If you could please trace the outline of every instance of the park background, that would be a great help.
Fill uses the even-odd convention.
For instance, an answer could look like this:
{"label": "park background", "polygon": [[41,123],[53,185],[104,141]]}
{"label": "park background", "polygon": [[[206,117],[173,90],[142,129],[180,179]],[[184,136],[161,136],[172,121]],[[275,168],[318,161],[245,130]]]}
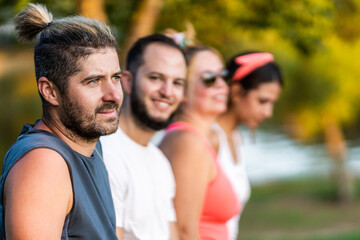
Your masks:
{"label": "park background", "polygon": [[[323,239],[360,239],[360,182],[358,178],[360,174],[360,107],[360,94],[360,1],[355,0],[143,0],[43,0],[36,2],[45,4],[56,18],[78,14],[96,18],[109,24],[118,41],[122,68],[127,49],[139,37],[170,28],[179,31],[188,31],[193,26],[198,42],[217,48],[223,55],[225,60],[244,50],[268,51],[274,54],[276,61],[281,67],[285,84],[281,97],[275,109],[274,118],[263,126],[255,133],[243,129],[245,141],[244,152],[250,179],[253,185],[252,197],[245,209],[240,222],[239,239],[304,239],[308,240]],[[4,158],[6,151],[15,140],[24,122],[32,123],[41,116],[41,104],[36,87],[33,62],[33,44],[17,43],[13,18],[29,1],[23,0],[0,0],[0,159]]]}

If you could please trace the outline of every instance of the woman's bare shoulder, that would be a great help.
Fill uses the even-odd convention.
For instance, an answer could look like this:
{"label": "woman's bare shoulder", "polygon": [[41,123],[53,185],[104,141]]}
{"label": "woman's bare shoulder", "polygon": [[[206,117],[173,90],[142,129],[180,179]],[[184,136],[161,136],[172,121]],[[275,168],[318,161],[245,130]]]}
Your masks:
{"label": "woman's bare shoulder", "polygon": [[173,148],[171,149],[181,148],[182,150],[196,148],[202,145],[202,141],[199,135],[193,132],[185,130],[179,129],[168,132],[167,134],[166,134],[159,145],[160,149],[165,148]]}

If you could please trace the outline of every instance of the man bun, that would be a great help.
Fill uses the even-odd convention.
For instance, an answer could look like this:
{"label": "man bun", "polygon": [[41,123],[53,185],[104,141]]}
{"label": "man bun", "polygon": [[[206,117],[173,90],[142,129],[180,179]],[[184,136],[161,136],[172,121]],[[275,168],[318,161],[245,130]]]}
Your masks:
{"label": "man bun", "polygon": [[53,19],[52,15],[47,9],[44,5],[38,4],[28,3],[27,7],[15,16],[15,21],[17,25],[16,27],[17,33],[19,40],[26,41],[33,41],[39,33],[40,33],[49,26]]}

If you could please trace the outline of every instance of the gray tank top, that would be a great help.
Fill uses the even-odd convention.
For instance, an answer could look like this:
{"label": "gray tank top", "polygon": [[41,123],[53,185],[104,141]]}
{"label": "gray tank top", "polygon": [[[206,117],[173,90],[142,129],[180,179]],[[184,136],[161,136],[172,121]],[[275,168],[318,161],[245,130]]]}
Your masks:
{"label": "gray tank top", "polygon": [[49,148],[59,153],[64,159],[68,167],[71,178],[73,191],[73,207],[65,219],[61,239],[90,239],[88,240],[116,239],[115,214],[109,185],[107,172],[103,162],[100,142],[97,143],[96,148],[92,157],[86,157],[74,151],[63,141],[55,135],[49,132],[42,130],[34,129],[33,125],[25,124],[17,140],[7,153],[4,160],[2,172],[0,180],[0,197],[1,201],[0,208],[0,235],[1,239],[6,239],[5,235],[3,199],[4,182],[10,170],[19,159],[28,152],[33,149],[40,148]]}

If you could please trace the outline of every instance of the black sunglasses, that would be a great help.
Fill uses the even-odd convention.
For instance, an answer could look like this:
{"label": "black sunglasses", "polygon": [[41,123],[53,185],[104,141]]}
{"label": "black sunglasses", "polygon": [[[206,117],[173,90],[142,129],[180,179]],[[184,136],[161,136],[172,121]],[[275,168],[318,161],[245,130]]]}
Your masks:
{"label": "black sunglasses", "polygon": [[228,70],[225,69],[220,72],[221,73],[206,72],[201,76],[202,82],[206,87],[212,87],[215,83],[218,77],[222,78],[225,82],[225,83],[229,85],[231,80],[229,77],[229,73]]}

